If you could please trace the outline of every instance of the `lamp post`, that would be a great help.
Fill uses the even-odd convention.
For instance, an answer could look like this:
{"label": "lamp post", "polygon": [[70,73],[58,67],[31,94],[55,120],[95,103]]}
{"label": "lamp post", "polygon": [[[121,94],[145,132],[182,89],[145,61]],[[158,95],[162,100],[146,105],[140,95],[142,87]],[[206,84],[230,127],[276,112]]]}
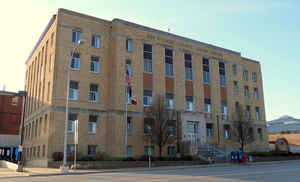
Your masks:
{"label": "lamp post", "polygon": [[26,91],[19,91],[18,93],[14,95],[14,97],[19,96],[19,97],[23,97],[23,106],[21,126],[21,131],[20,136],[21,134],[21,139],[19,148],[18,153],[18,165],[17,172],[23,172],[23,158],[22,154],[23,150],[24,132],[24,123],[26,107],[27,93]]}
{"label": "lamp post", "polygon": [[66,173],[68,172],[67,159],[67,147],[68,131],[68,127],[67,129],[68,123],[69,105],[69,91],[70,83],[71,69],[71,65],[73,57],[75,52],[79,47],[79,46],[85,42],[84,40],[79,40],[75,45],[71,53],[70,63],[68,65],[68,69],[67,86],[67,90],[66,107],[66,112],[65,129],[64,147],[63,167],[62,165],[60,169],[62,173]]}
{"label": "lamp post", "polygon": [[219,146],[220,142],[220,137],[219,124],[219,115],[216,115],[217,120],[217,124],[218,136],[218,141],[217,143]]}

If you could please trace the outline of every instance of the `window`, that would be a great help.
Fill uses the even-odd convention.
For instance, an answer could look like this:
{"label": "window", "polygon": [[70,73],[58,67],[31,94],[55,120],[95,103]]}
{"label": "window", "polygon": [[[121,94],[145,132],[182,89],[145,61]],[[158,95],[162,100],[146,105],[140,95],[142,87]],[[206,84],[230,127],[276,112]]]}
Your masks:
{"label": "window", "polygon": [[203,58],[202,60],[203,68],[203,82],[206,83],[210,83],[210,79],[209,66],[209,60],[207,58]]}
{"label": "window", "polygon": [[143,98],[144,106],[151,106],[152,104],[152,90],[144,90],[144,94]]}
{"label": "window", "polygon": [[224,139],[228,140],[230,137],[230,125],[225,124],[224,127]]}
{"label": "window", "polygon": [[78,93],[79,83],[76,81],[70,81],[69,97],[70,100],[78,100]]}
{"label": "window", "polygon": [[131,136],[132,134],[132,118],[131,117],[127,117],[127,136]]}
{"label": "window", "polygon": [[248,100],[249,98],[249,90],[248,86],[245,86],[244,89],[244,95]]}
{"label": "window", "polygon": [[260,120],[260,111],[259,107],[256,107],[255,110],[256,111],[256,115],[254,116],[256,116],[256,120]]}
{"label": "window", "polygon": [[219,62],[219,74],[220,86],[225,87],[226,87],[226,81],[225,68],[225,64],[223,62]]}
{"label": "window", "polygon": [[207,113],[211,113],[211,99],[205,98],[204,101],[204,112]]}
{"label": "window", "polygon": [[145,118],[144,121],[144,135],[147,136],[152,134],[152,119],[149,118]]}
{"label": "window", "polygon": [[175,136],[176,132],[175,134],[175,127],[176,129],[175,124],[176,121],[170,120],[172,121],[168,121],[168,124],[169,136]]}
{"label": "window", "polygon": [[258,138],[261,142],[263,139],[263,135],[262,128],[258,128],[257,130],[258,136]]}
{"label": "window", "polygon": [[236,81],[234,81],[234,94],[238,94],[238,82]]}
{"label": "window", "polygon": [[99,73],[99,58],[97,57],[91,57],[90,71],[94,73]]}
{"label": "window", "polygon": [[96,115],[89,115],[88,129],[88,133],[92,134],[96,134],[97,132],[97,122],[98,116]]}
{"label": "window", "polygon": [[132,146],[127,146],[126,151],[127,158],[128,157],[132,157]]}
{"label": "window", "polygon": [[126,87],[126,100],[127,98],[126,102],[127,104],[131,104],[132,93],[132,89],[129,85],[129,87]]}
{"label": "window", "polygon": [[193,96],[186,96],[186,111],[193,111]]}
{"label": "window", "polygon": [[92,35],[92,39],[91,46],[95,48],[100,48],[101,46],[101,40],[100,36]]}
{"label": "window", "polygon": [[166,107],[172,109],[174,108],[174,94],[172,93],[166,93]]}
{"label": "window", "polygon": [[235,64],[233,65],[232,66],[232,72],[233,76],[236,76],[237,74],[237,65]]}
{"label": "window", "polygon": [[154,156],[154,146],[145,146],[144,149],[144,155],[150,156],[148,155],[153,156]]}
{"label": "window", "polygon": [[132,50],[132,40],[131,39],[127,39],[126,42],[126,48],[127,52],[131,52]]}
{"label": "window", "polygon": [[152,45],[150,44],[144,44],[143,49],[144,66],[144,72],[151,73],[152,73]]}
{"label": "window", "polygon": [[98,102],[98,85],[94,84],[90,84],[90,88],[89,99],[90,102]]}
{"label": "window", "polygon": [[250,105],[247,105],[246,108],[246,119],[249,120],[251,119],[251,110]]}
{"label": "window", "polygon": [[97,145],[88,145],[88,155],[95,155],[97,150]]}
{"label": "window", "polygon": [[192,70],[192,58],[191,54],[184,53],[186,54],[184,54],[185,66],[185,80],[192,80],[193,78],[192,73],[193,75]]}
{"label": "window", "polygon": [[166,48],[165,51],[165,75],[168,76],[174,76],[173,67],[173,50]]}
{"label": "window", "polygon": [[253,82],[257,82],[257,73],[256,72],[252,72],[252,80]]}
{"label": "window", "polygon": [[127,73],[130,78],[132,74],[131,64],[131,60],[126,60],[126,63],[125,70]]}
{"label": "window", "polygon": [[213,124],[211,123],[207,123],[206,126],[206,130],[207,138],[213,138]]}
{"label": "window", "polygon": [[81,40],[81,32],[77,31],[73,31],[72,34],[72,42],[74,43],[78,43],[79,40]]}
{"label": "window", "polygon": [[68,127],[67,125],[68,132],[73,133],[75,130],[75,122],[77,119],[77,114],[73,114],[69,113],[68,120]]}
{"label": "window", "polygon": [[72,58],[71,65],[71,69],[74,70],[79,70],[80,68],[80,55],[76,53],[74,53]]}
{"label": "window", "polygon": [[168,157],[174,157],[176,153],[175,151],[175,147],[172,146],[168,146]]}
{"label": "window", "polygon": [[248,129],[248,136],[250,140],[253,140],[254,138],[254,134],[253,129],[254,128],[250,127]]}
{"label": "window", "polygon": [[193,134],[197,134],[198,132],[199,125],[198,122],[189,121],[187,122],[188,128],[188,133]]}
{"label": "window", "polygon": [[52,70],[52,64],[53,60],[51,59],[53,59],[53,55],[51,53],[49,56],[49,72],[53,71]]}
{"label": "window", "polygon": [[228,115],[228,113],[227,102],[225,101],[221,101],[221,111],[222,115]]}
{"label": "window", "polygon": [[239,107],[239,102],[235,102],[235,112],[238,117],[240,114],[240,107],[239,109],[240,105]]}
{"label": "window", "polygon": [[244,70],[243,74],[243,78],[246,82],[248,79],[248,71],[246,70]]}
{"label": "window", "polygon": [[257,100],[258,100],[258,89],[256,88],[254,88],[254,99]]}

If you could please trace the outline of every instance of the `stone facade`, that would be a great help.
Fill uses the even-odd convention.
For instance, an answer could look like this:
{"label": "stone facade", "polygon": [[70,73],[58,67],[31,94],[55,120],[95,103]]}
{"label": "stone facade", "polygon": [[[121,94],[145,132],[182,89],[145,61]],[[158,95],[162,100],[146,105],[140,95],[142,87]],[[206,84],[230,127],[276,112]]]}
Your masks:
{"label": "stone facade", "polygon": [[[113,156],[125,156],[125,128],[126,124],[125,111],[125,73],[126,61],[129,60],[132,72],[131,79],[131,86],[132,94],[137,98],[137,105],[128,105],[128,115],[131,119],[131,135],[127,137],[131,156],[143,156],[147,143],[143,139],[144,135],[143,100],[144,90],[152,91],[152,96],[169,93],[173,94],[174,109],[178,111],[182,120],[182,138],[188,133],[187,122],[192,121],[198,123],[199,133],[196,138],[202,143],[216,143],[216,116],[220,114],[220,135],[224,137],[222,124],[231,122],[235,107],[235,101],[244,106],[249,105],[253,116],[255,116],[255,108],[258,107],[260,117],[255,122],[257,128],[261,128],[263,132],[263,139],[250,146],[251,150],[265,150],[267,143],[262,76],[259,62],[242,57],[240,53],[154,29],[118,19],[108,21],[63,9],[59,9],[57,14],[53,16],[34,49],[26,62],[27,67],[25,83],[25,88],[28,93],[27,109],[25,127],[25,158],[33,163],[35,159],[39,165],[44,163],[40,160],[51,160],[52,152],[63,152],[64,132],[66,115],[65,111],[67,87],[67,68],[70,63],[70,53],[75,45],[72,41],[73,32],[77,32],[86,42],[79,47],[80,65],[79,69],[71,71],[71,80],[77,83],[78,99],[70,101],[70,113],[76,114],[76,118],[79,122],[79,140],[78,149],[80,153],[85,155],[96,146],[96,150],[104,152]],[[165,60],[166,48],[172,51],[173,75],[165,76]],[[145,71],[144,56],[145,44],[152,46],[152,58],[151,71]],[[209,61],[210,81],[207,85],[203,81],[203,58]],[[225,64],[226,86],[220,86],[219,68],[220,62]],[[89,101],[91,84],[97,85],[98,98],[96,102]],[[91,57],[96,57],[99,62],[99,73],[91,72]],[[89,132],[89,120],[93,116],[97,116],[96,132]],[[213,137],[206,139],[206,123],[213,124]],[[226,101],[228,112],[227,116],[221,116],[221,100]],[[211,99],[211,112],[205,113],[204,98]],[[92,46],[93,36],[100,38],[100,47],[96,48]],[[192,111],[186,112],[187,105],[186,96],[192,99]],[[191,79],[185,79],[185,72],[189,64],[191,68]],[[246,99],[244,95],[244,86],[249,86],[250,98]],[[231,146],[235,144],[230,140],[223,141],[221,136],[221,143]],[[238,83],[239,88],[238,93],[234,94],[234,80]],[[242,80],[244,70],[248,70],[248,80]],[[254,99],[254,88],[258,88],[258,100]],[[74,143],[72,131],[68,139],[70,145]],[[252,73],[256,73],[256,82],[252,81]],[[232,66],[236,65],[236,74],[233,74]],[[168,154],[167,146],[163,151],[164,156]],[[126,45],[127,41],[131,43],[128,51]],[[154,146],[156,155],[159,147]],[[185,57],[190,62],[185,65]]]}

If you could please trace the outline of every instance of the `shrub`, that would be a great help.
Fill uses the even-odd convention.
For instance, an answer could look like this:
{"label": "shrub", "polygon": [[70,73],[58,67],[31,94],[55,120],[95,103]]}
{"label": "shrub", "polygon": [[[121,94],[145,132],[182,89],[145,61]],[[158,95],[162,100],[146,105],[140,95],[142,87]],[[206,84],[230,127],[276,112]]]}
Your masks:
{"label": "shrub", "polygon": [[104,152],[98,152],[92,156],[92,160],[99,161],[104,161],[106,157],[107,158],[108,158],[108,154],[107,156]]}
{"label": "shrub", "polygon": [[[138,161],[148,161],[149,159],[148,155],[144,155],[140,157],[139,156]],[[152,156],[150,156],[151,161],[154,161],[156,159]]]}
{"label": "shrub", "polygon": [[93,158],[91,156],[85,155],[81,155],[78,157],[78,161],[93,161]]}
{"label": "shrub", "polygon": [[184,160],[189,161],[193,160],[193,156],[191,155],[183,155],[182,157],[181,155],[181,160]]}
{"label": "shrub", "polygon": [[54,161],[62,161],[63,159],[63,152],[54,152],[52,155],[53,162]]}
{"label": "shrub", "polygon": [[128,158],[123,158],[122,161],[136,161],[136,159],[132,157],[126,157]]}

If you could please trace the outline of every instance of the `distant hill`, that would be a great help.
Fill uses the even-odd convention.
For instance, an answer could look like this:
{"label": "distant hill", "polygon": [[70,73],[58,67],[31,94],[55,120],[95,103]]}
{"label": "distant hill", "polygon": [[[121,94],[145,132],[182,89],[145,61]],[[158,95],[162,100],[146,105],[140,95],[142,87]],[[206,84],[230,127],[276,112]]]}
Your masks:
{"label": "distant hill", "polygon": [[293,131],[299,131],[300,133],[300,119],[297,119],[291,116],[285,115],[277,119],[273,120],[267,122],[268,132],[271,133],[285,133]]}
{"label": "distant hill", "polygon": [[293,117],[288,115],[285,115],[278,118],[279,119],[272,120],[267,122],[268,125],[285,124],[292,124],[299,123],[300,125],[300,119],[297,119]]}

